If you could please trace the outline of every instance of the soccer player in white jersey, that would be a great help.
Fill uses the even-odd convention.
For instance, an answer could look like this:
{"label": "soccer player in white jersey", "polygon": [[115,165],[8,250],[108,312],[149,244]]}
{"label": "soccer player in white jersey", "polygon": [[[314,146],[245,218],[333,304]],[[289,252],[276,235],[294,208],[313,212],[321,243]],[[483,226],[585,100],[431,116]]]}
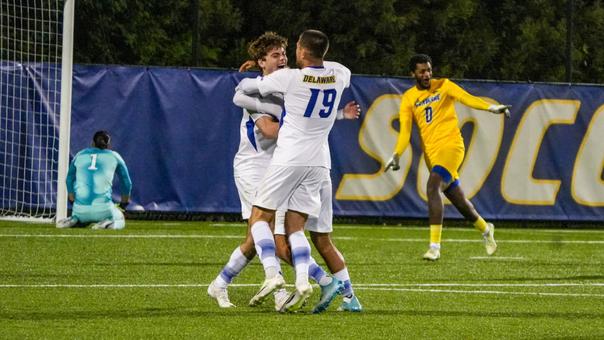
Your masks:
{"label": "soccer player in white jersey", "polygon": [[[274,114],[257,113],[260,99],[246,96],[241,93],[237,93],[234,98],[234,102],[240,106],[254,107],[249,110],[244,109],[240,127],[240,144],[234,160],[234,177],[241,202],[243,219],[249,220],[251,212],[252,203],[257,187],[260,183],[272,158],[275,147],[283,101],[277,96],[270,96],[262,100],[262,105]],[[251,224],[248,228],[245,240],[233,251],[228,262],[208,288],[208,294],[217,300],[219,306],[223,308],[235,307],[229,300],[227,288],[235,276],[239,274],[255,256],[257,252],[251,234]],[[248,51],[254,62],[261,70],[263,75],[267,75],[287,65],[287,58],[286,54],[287,40],[273,32],[266,32],[250,44]],[[280,308],[288,293],[281,290],[275,294],[276,305]],[[274,258],[275,248],[259,248],[260,257],[265,256],[271,252]],[[278,262],[273,264],[280,270]]]}
{"label": "soccer player in white jersey", "polygon": [[[344,295],[343,302],[337,310],[356,312],[362,311],[362,307],[358,299],[354,294],[349,274],[343,256],[335,246],[331,239],[333,211],[332,206],[332,190],[331,179],[329,175],[322,181],[320,194],[321,200],[321,211],[318,218],[309,216],[304,229],[309,231],[314,245],[323,258],[334,277],[327,274],[316,262],[311,255],[309,266],[309,276],[321,287],[321,296],[319,302],[313,309],[313,313],[319,313],[325,310],[339,293]],[[281,108],[276,106],[271,102],[264,102],[272,96],[262,99],[246,95],[238,90],[233,101],[239,106],[248,110],[255,110],[275,116],[281,116]],[[274,226],[274,233],[276,248],[276,252],[280,259],[292,265],[291,252],[286,237],[284,216],[284,211],[277,211]],[[356,102],[352,101],[345,105],[344,109],[337,111],[337,119],[358,119],[360,115],[360,109]],[[300,297],[298,294],[294,294],[288,304],[283,304],[280,308],[278,304],[274,307],[284,311],[290,304],[295,304]],[[252,306],[262,302],[252,299]],[[280,206],[279,210],[285,208]],[[247,63],[241,66],[246,67]]]}
{"label": "soccer player in white jersey", "polygon": [[[243,219],[249,219],[251,207],[250,193],[254,192],[269,163],[274,145],[275,126],[278,128],[278,123],[273,117],[280,117],[282,112],[282,98],[270,96],[263,98],[248,96],[237,90],[233,100],[235,104],[245,109],[241,125],[241,137],[239,150],[235,158],[235,178],[241,201]],[[220,307],[229,308],[235,306],[229,301],[227,289],[229,283],[244,269],[255,254],[249,231],[246,240],[234,250],[229,261],[211,284],[208,290],[209,295],[217,300]],[[286,40],[272,32],[267,32],[250,44],[249,54],[256,60],[249,60],[240,67],[241,72],[255,66],[260,66],[264,76],[283,66],[284,47]],[[324,310],[338,292],[343,282],[346,291],[352,294],[352,288],[349,277],[341,277],[342,281],[334,280],[311,258],[310,275],[321,287],[322,297],[319,306]],[[335,261],[344,264],[341,255],[334,259],[334,254],[340,254],[330,241],[324,242],[322,237],[312,237],[315,245],[331,269]],[[277,220],[282,222],[274,228],[280,234],[275,236],[277,253],[287,254],[286,261],[291,264],[289,249],[285,236],[282,213],[277,213]],[[358,119],[361,110],[355,102],[351,100],[344,109],[338,111],[337,119]],[[320,221],[327,221],[331,227],[331,182],[329,177],[329,187],[328,198],[324,203],[320,214],[329,213]],[[288,293],[282,289],[275,292],[275,308],[280,310]],[[342,310],[359,311],[361,306],[355,298],[348,303],[343,303]],[[336,273],[339,277],[347,273],[345,266]],[[311,219],[308,224],[313,224],[316,231],[316,219]],[[262,302],[253,300],[252,306]],[[253,120],[260,126],[254,127]],[[257,129],[261,133],[251,133]]]}
{"label": "soccer player in white jersey", "polygon": [[[262,248],[275,249],[270,223],[274,220],[276,209],[284,205],[288,207],[285,224],[296,275],[295,287],[300,298],[295,305],[289,306],[288,311],[295,311],[302,307],[313,291],[308,279],[308,273],[310,257],[310,246],[304,234],[304,226],[309,215],[318,216],[321,208],[320,191],[322,180],[329,176],[330,160],[328,144],[328,135],[336,118],[336,113],[343,90],[350,86],[350,71],[340,63],[322,61],[330,43],[325,33],[315,30],[307,30],[302,33],[298,39],[296,51],[296,61],[300,69],[280,69],[260,79],[243,79],[237,87],[247,94],[259,93],[264,96],[274,93],[284,93],[285,115],[282,119],[282,124],[272,160],[254,201],[250,221],[253,239],[256,245],[263,243]],[[265,280],[257,296],[267,295],[274,290],[283,286],[285,282],[279,271],[278,261],[273,253],[261,257],[265,272]]]}

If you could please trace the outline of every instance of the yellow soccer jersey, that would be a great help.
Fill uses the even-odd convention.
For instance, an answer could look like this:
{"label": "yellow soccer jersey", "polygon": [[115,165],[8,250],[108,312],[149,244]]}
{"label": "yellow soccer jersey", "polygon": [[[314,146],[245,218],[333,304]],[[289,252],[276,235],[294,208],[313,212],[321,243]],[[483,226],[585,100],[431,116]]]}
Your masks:
{"label": "yellow soccer jersey", "polygon": [[487,110],[490,104],[479,98],[471,95],[453,82],[446,79],[433,79],[429,89],[421,90],[414,86],[406,91],[403,95],[399,112],[400,132],[395,151],[400,156],[410,142],[412,124],[414,120],[419,130],[425,154],[431,154],[436,152],[440,146],[454,144],[464,144],[458,124],[458,120],[453,103],[457,100],[470,107],[482,110]]}

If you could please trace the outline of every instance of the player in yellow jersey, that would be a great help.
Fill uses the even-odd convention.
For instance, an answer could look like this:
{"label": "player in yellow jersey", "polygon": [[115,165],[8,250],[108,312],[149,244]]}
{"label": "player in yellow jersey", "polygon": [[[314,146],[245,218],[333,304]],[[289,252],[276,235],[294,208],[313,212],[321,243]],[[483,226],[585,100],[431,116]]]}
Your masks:
{"label": "player in yellow jersey", "polygon": [[458,101],[470,107],[510,116],[509,105],[492,105],[481,99],[471,95],[449,79],[432,79],[432,62],[430,56],[419,54],[410,58],[409,69],[417,84],[405,92],[402,99],[399,113],[400,119],[400,133],[394,153],[385,167],[385,171],[399,169],[399,158],[409,143],[413,121],[418,126],[427,165],[430,170],[427,188],[430,234],[430,248],[424,255],[424,260],[439,260],[444,207],[441,192],[447,197],[461,214],[472,223],[483,234],[487,254],[491,255],[498,249],[494,237],[494,226],[483,219],[477,212],[472,204],[466,197],[459,184],[458,170],[464,158],[464,145],[453,102]]}

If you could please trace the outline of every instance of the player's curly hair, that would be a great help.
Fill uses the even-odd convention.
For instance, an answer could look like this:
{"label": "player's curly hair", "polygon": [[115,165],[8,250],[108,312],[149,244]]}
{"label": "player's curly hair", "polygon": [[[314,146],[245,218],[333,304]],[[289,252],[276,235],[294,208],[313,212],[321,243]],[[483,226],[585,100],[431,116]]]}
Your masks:
{"label": "player's curly hair", "polygon": [[408,66],[410,72],[414,72],[417,66],[417,64],[421,64],[428,63],[432,64],[432,60],[431,57],[425,54],[416,54],[411,57]]}
{"label": "player's curly hair", "polygon": [[256,61],[265,57],[270,50],[276,47],[280,47],[287,48],[287,39],[281,36],[274,32],[270,32],[266,32],[256,39],[249,44],[248,48],[248,52],[252,60]]}

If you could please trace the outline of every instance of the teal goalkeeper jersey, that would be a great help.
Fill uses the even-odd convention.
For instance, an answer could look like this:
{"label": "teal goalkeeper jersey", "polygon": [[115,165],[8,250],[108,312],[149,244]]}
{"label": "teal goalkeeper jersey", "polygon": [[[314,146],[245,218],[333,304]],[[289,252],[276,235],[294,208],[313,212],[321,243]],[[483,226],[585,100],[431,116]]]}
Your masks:
{"label": "teal goalkeeper jersey", "polygon": [[125,162],[117,152],[106,149],[100,149],[92,147],[83,150],[77,153],[70,164],[67,176],[67,189],[69,193],[75,193],[75,203],[81,205],[92,205],[112,203],[112,184],[115,172],[117,172],[121,186],[121,195],[130,195],[132,184]]}

